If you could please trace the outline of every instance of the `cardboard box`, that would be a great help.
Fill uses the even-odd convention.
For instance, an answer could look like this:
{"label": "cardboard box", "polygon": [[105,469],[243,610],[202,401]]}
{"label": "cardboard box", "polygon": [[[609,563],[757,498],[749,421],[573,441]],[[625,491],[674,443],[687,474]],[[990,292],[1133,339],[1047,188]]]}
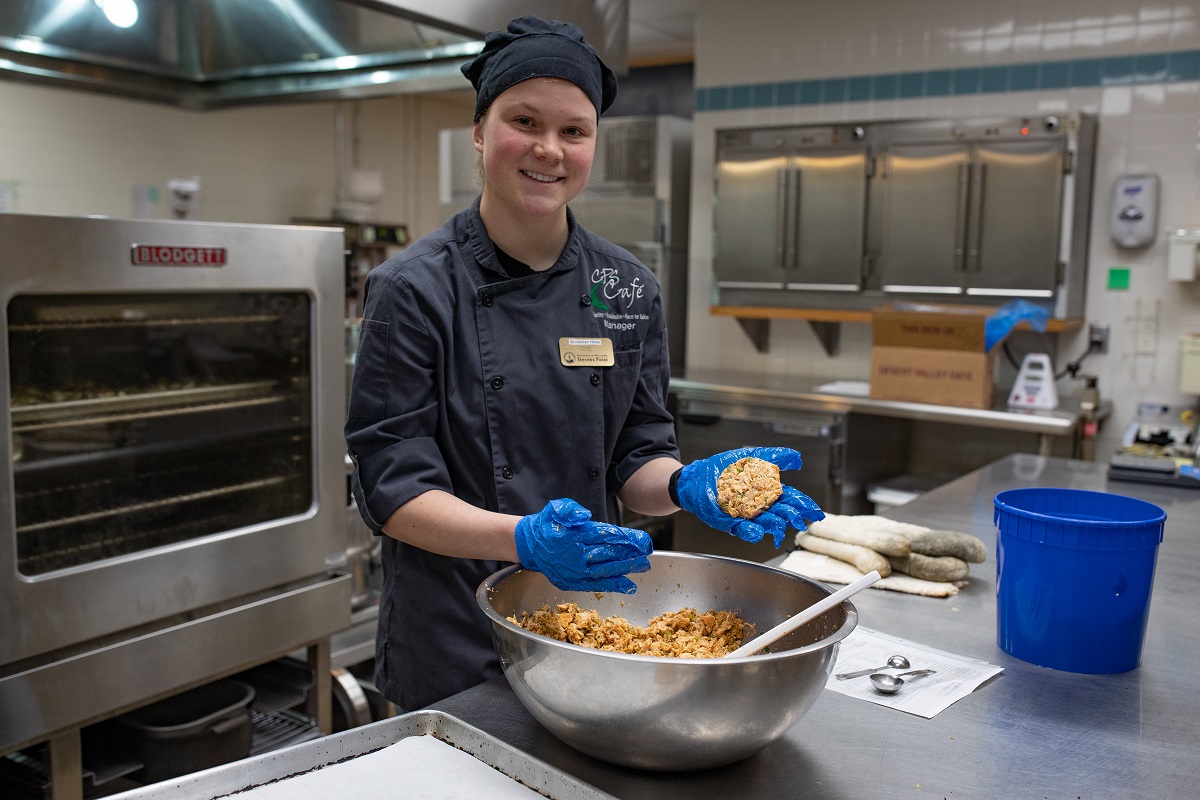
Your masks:
{"label": "cardboard box", "polygon": [[989,307],[921,304],[901,304],[872,309],[872,333],[873,345],[966,351],[984,353],[986,341],[986,321],[997,309]]}
{"label": "cardboard box", "polygon": [[995,350],[986,353],[986,320],[996,309],[980,307],[917,305],[879,307],[872,312],[873,336],[869,395],[873,398],[987,409],[994,405]]}
{"label": "cardboard box", "polygon": [[924,348],[876,346],[872,350],[870,385],[871,398],[989,409],[994,403],[994,359],[991,354]]}

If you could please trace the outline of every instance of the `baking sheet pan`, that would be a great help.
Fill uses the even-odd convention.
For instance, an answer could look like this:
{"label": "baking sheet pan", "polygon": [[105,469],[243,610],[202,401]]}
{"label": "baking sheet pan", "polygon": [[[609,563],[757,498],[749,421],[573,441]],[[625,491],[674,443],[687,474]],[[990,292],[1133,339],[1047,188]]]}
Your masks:
{"label": "baking sheet pan", "polygon": [[[120,800],[214,800],[323,769],[336,770],[339,766],[413,736],[431,736],[455,747],[522,785],[551,800],[613,800],[612,796],[576,779],[557,769],[444,712],[418,711],[258,756],[111,796]],[[403,796],[404,780],[398,776],[395,783],[398,796]]]}

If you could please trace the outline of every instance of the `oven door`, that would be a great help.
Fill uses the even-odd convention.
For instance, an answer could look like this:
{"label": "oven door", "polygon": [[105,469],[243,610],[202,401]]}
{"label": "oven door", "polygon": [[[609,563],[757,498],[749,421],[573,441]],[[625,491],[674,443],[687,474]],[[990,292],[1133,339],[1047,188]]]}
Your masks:
{"label": "oven door", "polygon": [[342,238],[340,230],[0,214],[0,266],[4,336],[0,346],[0,411],[9,428],[0,445],[4,490],[0,495],[0,666],[86,642],[99,647],[112,635],[229,607],[327,572],[345,543],[344,396],[342,361]]}

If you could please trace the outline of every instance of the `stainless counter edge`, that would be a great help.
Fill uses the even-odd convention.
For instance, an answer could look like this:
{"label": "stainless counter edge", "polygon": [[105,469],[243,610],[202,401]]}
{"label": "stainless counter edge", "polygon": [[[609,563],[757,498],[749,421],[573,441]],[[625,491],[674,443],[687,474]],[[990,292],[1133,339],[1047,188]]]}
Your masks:
{"label": "stainless counter edge", "polygon": [[795,387],[754,385],[751,381],[764,382],[778,379],[743,376],[709,380],[671,379],[670,391],[682,399],[745,402],[789,408],[847,413],[852,412],[908,419],[959,424],[1051,435],[1068,435],[1074,432],[1080,420],[1079,412],[1063,410],[1047,411],[991,409],[987,410],[928,404],[874,399],[866,397],[815,392],[804,379],[791,379]]}

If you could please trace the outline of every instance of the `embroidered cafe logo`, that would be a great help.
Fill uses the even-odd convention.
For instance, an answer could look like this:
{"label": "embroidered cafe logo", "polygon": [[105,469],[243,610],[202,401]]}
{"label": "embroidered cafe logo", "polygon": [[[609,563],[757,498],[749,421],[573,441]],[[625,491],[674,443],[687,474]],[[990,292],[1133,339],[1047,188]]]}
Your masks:
{"label": "embroidered cafe logo", "polygon": [[593,306],[604,311],[612,311],[610,303],[614,305],[620,303],[628,307],[632,306],[634,301],[643,295],[645,287],[640,277],[623,284],[621,276],[617,269],[609,267],[594,270],[591,277],[593,284],[589,294]]}

